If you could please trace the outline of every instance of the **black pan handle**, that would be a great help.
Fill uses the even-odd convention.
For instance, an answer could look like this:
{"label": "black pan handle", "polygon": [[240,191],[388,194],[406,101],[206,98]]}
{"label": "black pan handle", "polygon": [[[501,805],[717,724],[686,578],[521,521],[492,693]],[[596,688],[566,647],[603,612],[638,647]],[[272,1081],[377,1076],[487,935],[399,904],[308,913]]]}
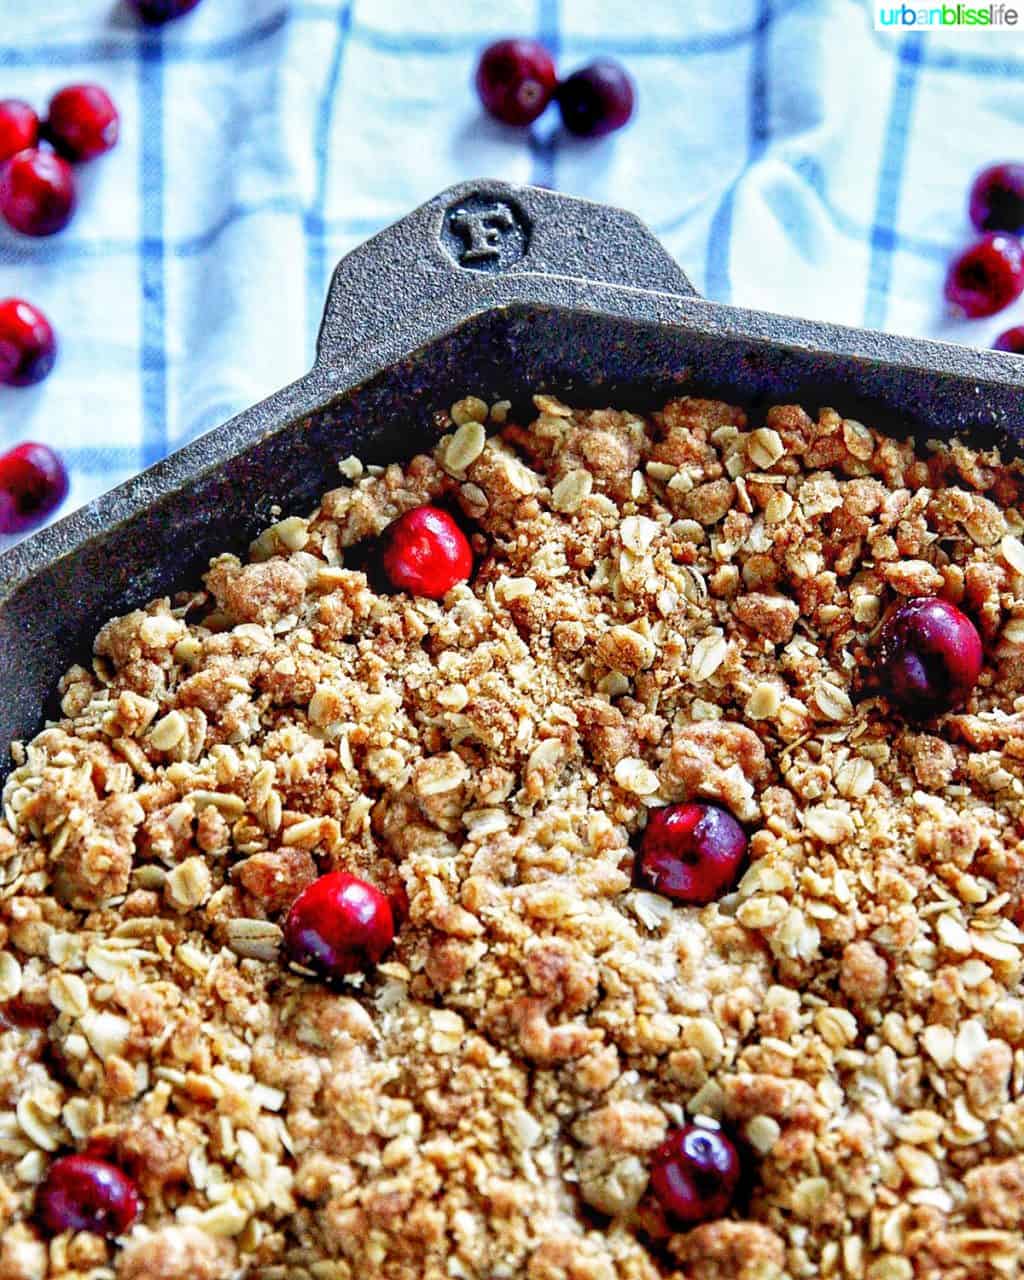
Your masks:
{"label": "black pan handle", "polygon": [[494,301],[501,276],[516,277],[520,298],[524,276],[555,276],[696,298],[700,295],[651,231],[632,213],[538,188],[482,179],[453,186],[349,254],[339,265],[332,280],[318,343],[317,368],[339,370],[369,346],[392,346],[388,338],[408,332],[410,317],[430,312],[444,329]]}

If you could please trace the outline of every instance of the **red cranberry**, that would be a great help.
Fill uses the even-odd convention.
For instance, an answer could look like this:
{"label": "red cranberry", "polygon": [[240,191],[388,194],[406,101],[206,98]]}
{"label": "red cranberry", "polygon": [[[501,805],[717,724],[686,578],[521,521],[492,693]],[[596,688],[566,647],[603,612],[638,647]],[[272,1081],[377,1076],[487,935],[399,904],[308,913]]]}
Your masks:
{"label": "red cranberry", "polygon": [[36,146],[39,135],[39,122],[37,114],[28,103],[15,99],[0,100],[0,163],[8,159],[19,151]]}
{"label": "red cranberry", "polygon": [[473,567],[472,551],[466,537],[448,513],[429,504],[406,512],[386,530],[386,544],[383,554],[383,565],[389,581],[396,589],[433,599],[441,599],[453,586],[470,578]]}
{"label": "red cranberry", "polygon": [[983,651],[980,636],[971,620],[955,606],[939,598],[919,597],[901,603],[884,622],[880,635],[879,655],[886,689],[890,696],[907,711],[923,715],[941,713],[964,702],[976,683],[983,665]]}
{"label": "red cranberry", "polygon": [[39,524],[62,503],[68,492],[68,477],[63,462],[47,445],[36,443],[25,443],[0,456],[0,533],[9,534],[23,532]]}
{"label": "red cranberry", "polygon": [[945,295],[948,301],[970,318],[992,315],[1006,307],[1024,292],[1024,251],[1019,240],[1006,233],[994,232],[986,235],[970,246],[953,261],[946,276]]}
{"label": "red cranberry", "polygon": [[72,170],[63,158],[51,152],[30,148],[18,153],[7,162],[0,174],[0,212],[14,229],[30,236],[47,236],[57,233],[67,225],[73,215],[76,199]]}
{"label": "red cranberry", "polygon": [[668,1215],[681,1223],[696,1223],[720,1217],[727,1212],[735,1194],[741,1171],[738,1152],[732,1142],[719,1130],[693,1125],[687,1125],[671,1132],[652,1157],[650,1183],[655,1195]]}
{"label": "red cranberry", "polygon": [[115,105],[105,90],[96,85],[85,84],[69,86],[58,92],[50,102],[47,123],[47,136],[61,152],[73,160],[90,160],[112,149],[118,141],[120,119]]}
{"label": "red cranberry", "polygon": [[306,888],[295,901],[286,920],[284,938],[287,954],[293,962],[316,971],[330,980],[376,965],[393,943],[395,930],[391,904],[386,896],[372,885],[346,872],[333,872],[321,877]]}
{"label": "red cranberry", "polygon": [[409,918],[410,908],[409,896],[404,884],[399,880],[388,895],[389,902],[392,910],[392,916],[396,929],[400,928]]}
{"label": "red cranberry", "polygon": [[481,101],[487,112],[503,123],[521,126],[529,124],[540,116],[554,96],[557,80],[554,63],[549,52],[537,40],[523,38],[501,40],[484,49],[477,69],[475,83]]}
{"label": "red cranberry", "polygon": [[652,809],[642,836],[637,870],[638,880],[656,892],[677,901],[697,905],[707,904],[729,890],[735,883],[747,849],[747,838],[741,826],[731,814],[716,805],[704,803],[683,803]]}
{"label": "red cranberry", "polygon": [[53,1235],[83,1231],[109,1237],[123,1235],[140,1215],[140,1198],[135,1185],[121,1170],[106,1161],[85,1155],[73,1155],[59,1159],[52,1164],[36,1195],[37,1212],[44,1230]]}
{"label": "red cranberry", "polygon": [[1024,231],[1024,164],[1014,163],[1005,163],[988,167],[977,175],[970,189],[969,212],[972,223],[980,231],[1006,231],[1016,233]]}
{"label": "red cranberry", "polygon": [[600,59],[577,71],[559,86],[557,98],[564,126],[569,132],[582,137],[600,137],[620,129],[630,120],[634,110],[635,96],[632,81],[620,64],[610,59]]}
{"label": "red cranberry", "polygon": [[15,1028],[28,1031],[33,1030],[39,1031],[48,1028],[55,1019],[55,1012],[52,1005],[30,1004],[20,996],[0,1004],[0,1031]]}
{"label": "red cranberry", "polygon": [[40,310],[24,300],[10,298],[0,301],[0,382],[16,386],[26,386],[42,381],[52,370],[56,357],[56,339],[49,321]]}
{"label": "red cranberry", "polygon": [[1016,354],[1024,354],[1024,325],[1009,328],[999,335],[993,345],[995,350]]}
{"label": "red cranberry", "polygon": [[161,25],[172,20],[183,16],[196,8],[201,0],[129,0],[144,23],[151,25]]}

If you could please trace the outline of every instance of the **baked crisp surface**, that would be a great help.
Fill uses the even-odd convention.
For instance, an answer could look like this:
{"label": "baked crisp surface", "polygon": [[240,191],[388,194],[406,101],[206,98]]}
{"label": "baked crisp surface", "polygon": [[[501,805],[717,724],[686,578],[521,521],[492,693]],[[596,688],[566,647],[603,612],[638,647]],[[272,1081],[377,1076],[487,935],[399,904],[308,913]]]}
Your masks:
{"label": "baked crisp surface", "polygon": [[[755,425],[729,405],[683,398],[650,416],[573,409],[539,395],[535,422],[519,426],[477,400],[460,401],[434,455],[365,475],[354,459],[311,519],[286,518],[255,543],[251,563],[219,557],[194,599],[158,602],[101,630],[92,671],[74,667],[61,682],[63,718],[15,753],[1,832],[0,1280],[117,1276],[127,1280],[513,1280],[746,1280],[1011,1276],[1024,1259],[1024,1010],[1020,918],[1024,863],[1024,555],[1020,473],[960,446],[913,449],[830,412],[777,406]],[[940,594],[969,610],[986,640],[986,669],[967,707],[920,725],[904,720],[877,691],[874,637],[885,610],[899,598]],[[394,949],[378,970],[333,989],[289,969],[279,951],[288,906],[320,872],[344,868],[409,901]],[[750,830],[750,863],[735,892],[701,909],[632,887],[633,847],[649,807],[698,796],[728,807]],[[647,1193],[648,1159],[670,1128],[697,1114],[718,1119],[746,1146],[750,1196],[726,1218],[678,1232]],[[375,590],[358,549],[402,513],[429,500],[459,509],[474,532],[477,572],[440,603]],[[116,1245],[86,1233],[44,1241],[32,1219],[33,1191],[56,1154],[89,1146],[131,1173],[145,1202],[142,1221]]]}

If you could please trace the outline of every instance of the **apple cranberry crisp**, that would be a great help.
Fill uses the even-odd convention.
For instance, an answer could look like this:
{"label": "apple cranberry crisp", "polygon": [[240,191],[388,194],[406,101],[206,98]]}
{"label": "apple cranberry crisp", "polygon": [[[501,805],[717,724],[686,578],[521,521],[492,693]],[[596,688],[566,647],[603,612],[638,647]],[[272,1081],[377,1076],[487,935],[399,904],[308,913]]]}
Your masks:
{"label": "apple cranberry crisp", "polygon": [[1018,927],[1024,881],[1024,553],[1020,471],[959,445],[898,443],[834,412],[775,407],[756,424],[728,404],[680,398],[654,414],[575,410],[541,395],[529,427],[472,397],[453,406],[433,456],[366,472],[353,458],[310,519],[284,518],[255,542],[249,562],[219,556],[197,595],[156,602],[102,628],[91,668],[74,667],[61,682],[62,718],[15,752],[1,833],[0,1280],[116,1276],[124,1280],[595,1280],[1008,1277],[1024,1262],[1024,937]]}

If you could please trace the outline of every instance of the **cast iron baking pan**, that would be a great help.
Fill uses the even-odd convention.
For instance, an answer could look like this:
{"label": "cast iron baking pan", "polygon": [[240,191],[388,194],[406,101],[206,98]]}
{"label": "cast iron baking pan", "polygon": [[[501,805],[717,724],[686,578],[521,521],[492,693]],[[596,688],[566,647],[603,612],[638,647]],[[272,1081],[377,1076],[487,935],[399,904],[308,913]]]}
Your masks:
{"label": "cast iron baking pan", "polygon": [[280,508],[301,513],[340,481],[336,460],[353,453],[370,463],[406,459],[436,437],[431,415],[466,393],[525,402],[533,391],[557,392],[574,402],[643,409],[675,393],[715,393],[757,409],[781,399],[800,401],[812,413],[825,404],[887,430],[1016,447],[1024,438],[1024,359],[737,309],[703,301],[649,231],[630,213],[536,189],[480,180],[449,189],[343,259],[330,288],[313,371],[144,474],[0,556],[0,752],[13,740],[35,733],[53,704],[57,679],[73,660],[88,660],[90,640],[106,619],[180,587],[196,584],[212,554],[243,548]]}

